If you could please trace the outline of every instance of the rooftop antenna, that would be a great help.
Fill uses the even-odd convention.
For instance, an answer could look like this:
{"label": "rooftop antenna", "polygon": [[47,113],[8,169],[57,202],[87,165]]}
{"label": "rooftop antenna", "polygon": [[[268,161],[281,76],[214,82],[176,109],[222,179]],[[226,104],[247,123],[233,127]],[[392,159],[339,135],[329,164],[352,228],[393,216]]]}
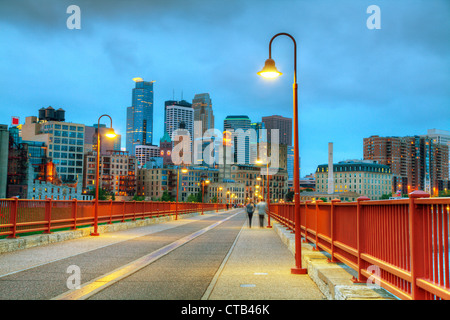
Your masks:
{"label": "rooftop antenna", "polygon": [[173,90],[173,101],[174,99],[174,88]]}
{"label": "rooftop antenna", "polygon": [[181,100],[183,100],[183,89],[181,92]]}

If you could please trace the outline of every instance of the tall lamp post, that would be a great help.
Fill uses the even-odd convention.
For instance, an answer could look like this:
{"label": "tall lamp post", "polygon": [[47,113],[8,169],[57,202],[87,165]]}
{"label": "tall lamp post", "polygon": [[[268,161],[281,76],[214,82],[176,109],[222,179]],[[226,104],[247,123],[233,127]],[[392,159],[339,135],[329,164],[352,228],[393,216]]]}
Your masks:
{"label": "tall lamp post", "polygon": [[283,74],[276,69],[275,62],[271,56],[271,48],[273,40],[277,37],[283,35],[288,37],[293,41],[294,47],[294,70],[293,93],[293,108],[294,142],[294,185],[295,217],[295,251],[296,253],[295,258],[296,266],[290,270],[292,274],[307,274],[307,268],[302,268],[301,245],[300,211],[299,176],[298,167],[299,169],[299,154],[298,131],[298,96],[297,73],[297,46],[294,37],[287,33],[279,33],[272,37],[269,43],[269,57],[265,62],[264,68],[259,72],[257,74],[266,78],[275,78]]}
{"label": "tall lamp post", "polygon": [[217,189],[216,204],[216,212],[218,212],[219,195],[219,190],[222,195],[222,189],[223,189],[222,187],[218,187]]}
{"label": "tall lamp post", "polygon": [[[176,216],[175,220],[179,219],[178,218],[178,211],[179,193],[179,181],[180,169],[178,166],[177,175],[177,185],[176,202]],[[189,171],[185,168],[182,168],[181,171],[182,174],[184,174],[188,172]]]}
{"label": "tall lamp post", "polygon": [[100,116],[98,120],[97,133],[97,144],[96,167],[96,173],[95,186],[96,190],[95,194],[94,213],[94,230],[91,236],[99,236],[98,229],[98,206],[99,190],[100,186],[99,185],[99,177],[100,173],[99,169],[100,163],[101,142],[100,135],[100,119],[105,116],[110,118],[110,127],[104,135],[109,138],[114,138],[117,136],[112,127],[112,119],[109,115],[103,114],[105,115]]}
{"label": "tall lamp post", "polygon": [[208,184],[209,184],[210,181],[207,179],[203,179],[201,180],[202,192],[202,213],[200,214],[204,215],[204,186]]}

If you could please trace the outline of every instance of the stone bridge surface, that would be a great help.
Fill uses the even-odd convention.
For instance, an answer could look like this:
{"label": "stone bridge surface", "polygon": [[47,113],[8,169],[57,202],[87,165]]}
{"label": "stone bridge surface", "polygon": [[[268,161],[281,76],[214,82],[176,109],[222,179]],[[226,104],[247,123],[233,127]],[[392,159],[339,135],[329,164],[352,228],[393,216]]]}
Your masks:
{"label": "stone bridge surface", "polygon": [[[394,299],[382,290],[377,291],[360,285],[355,287],[351,282],[351,272],[342,265],[326,263],[326,258],[322,253],[311,251],[309,245],[304,244],[304,262],[307,266],[309,275],[291,275],[290,270],[295,264],[292,248],[292,235],[279,224],[273,222],[274,228],[260,228],[258,218],[254,216],[252,227],[248,226],[247,216],[241,208],[227,211],[209,212],[204,215],[191,215],[178,219],[131,228],[115,228],[115,232],[101,232],[99,237],[88,236],[57,242],[50,243],[40,240],[41,244],[21,250],[12,250],[0,254],[0,300],[7,300],[165,300],[308,300],[341,299]],[[0,247],[12,248],[24,239],[0,240]],[[40,239],[44,236],[28,236]]]}

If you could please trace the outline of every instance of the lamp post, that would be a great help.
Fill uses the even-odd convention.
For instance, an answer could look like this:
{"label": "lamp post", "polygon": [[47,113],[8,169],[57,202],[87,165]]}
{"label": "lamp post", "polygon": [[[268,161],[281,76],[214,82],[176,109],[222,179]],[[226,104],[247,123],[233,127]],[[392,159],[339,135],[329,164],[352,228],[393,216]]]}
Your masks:
{"label": "lamp post", "polygon": [[216,204],[216,212],[218,212],[219,195],[219,190],[222,195],[222,192],[221,192],[223,188],[222,187],[218,187],[217,189]]}
{"label": "lamp post", "polygon": [[94,209],[94,230],[91,236],[99,236],[98,229],[98,207],[99,187],[100,189],[99,182],[99,178],[100,172],[99,174],[100,158],[101,147],[100,130],[100,119],[105,116],[110,118],[110,129],[104,135],[109,138],[114,138],[117,136],[114,131],[112,127],[112,119],[109,115],[103,114],[105,115],[100,116],[98,120],[97,133],[97,144],[96,167],[96,171],[95,188],[96,186]]}
{"label": "lamp post", "polygon": [[207,179],[203,179],[201,180],[202,190],[202,213],[200,214],[204,215],[204,186],[208,184],[209,184],[210,181]]}
{"label": "lamp post", "polygon": [[272,37],[269,43],[269,57],[265,62],[264,68],[260,72],[256,73],[266,78],[275,78],[283,74],[277,70],[275,66],[275,62],[271,56],[271,48],[273,40],[277,37],[283,35],[288,37],[293,41],[294,47],[294,70],[293,93],[293,114],[294,136],[294,190],[295,212],[295,251],[296,253],[295,258],[296,266],[290,270],[292,274],[307,274],[307,268],[302,268],[301,245],[300,211],[299,176],[298,167],[299,169],[299,154],[298,131],[298,96],[297,73],[297,46],[294,37],[287,33],[279,33]]}
{"label": "lamp post", "polygon": [[[178,211],[179,193],[179,181],[180,169],[178,166],[177,175],[177,185],[176,202],[176,221],[178,218]],[[189,172],[188,171],[186,168],[182,168],[181,170],[182,174],[185,173]]]}

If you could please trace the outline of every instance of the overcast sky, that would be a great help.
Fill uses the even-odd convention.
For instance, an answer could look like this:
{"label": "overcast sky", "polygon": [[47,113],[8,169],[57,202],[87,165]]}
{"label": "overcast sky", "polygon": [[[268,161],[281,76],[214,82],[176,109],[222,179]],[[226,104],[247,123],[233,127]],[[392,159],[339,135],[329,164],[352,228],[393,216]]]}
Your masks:
{"label": "overcast sky", "polygon": [[[269,39],[278,32],[286,32],[295,37],[298,47],[299,121],[301,168],[301,177],[314,171],[319,164],[327,163],[327,142],[334,142],[334,161],[363,158],[363,138],[373,135],[400,136],[424,134],[431,128],[450,130],[450,1],[427,0],[423,1],[368,1],[222,0],[106,1],[18,0],[0,2],[0,123],[10,124],[12,116],[19,116],[22,124],[27,116],[37,116],[39,108],[49,106],[66,109],[66,121],[93,125],[104,112],[112,116],[115,130],[122,135],[122,146],[125,146],[126,109],[131,103],[132,78],[141,77],[145,80],[154,80],[154,144],[158,144],[163,133],[164,101],[183,98],[191,102],[195,94],[208,92],[212,98],[216,127],[222,130],[224,118],[228,115],[247,114],[252,121],[261,121],[262,116],[278,115],[292,118],[293,46],[289,37],[279,37],[273,42],[272,56],[283,76],[270,82],[256,75],[268,57]],[[81,30],[69,30],[65,24],[68,18],[67,7],[74,4],[81,8]],[[366,21],[372,15],[366,12],[369,5],[378,5],[381,11],[381,29],[367,29]]]}

